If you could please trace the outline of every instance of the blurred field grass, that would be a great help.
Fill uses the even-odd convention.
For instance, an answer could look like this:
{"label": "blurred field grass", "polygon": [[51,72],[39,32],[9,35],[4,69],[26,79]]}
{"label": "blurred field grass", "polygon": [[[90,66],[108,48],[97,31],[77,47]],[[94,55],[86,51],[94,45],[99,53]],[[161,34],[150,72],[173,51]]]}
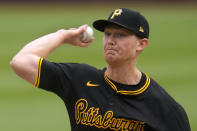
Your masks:
{"label": "blurred field grass", "polygon": [[[42,90],[36,89],[15,75],[11,69],[9,63],[13,56],[27,43],[41,36],[57,30],[63,28],[77,27],[83,24],[87,24],[91,25],[92,21],[102,18],[106,18],[112,9],[119,7],[126,7],[138,10],[147,17],[150,24],[150,44],[142,54],[139,59],[138,66],[141,70],[147,73],[161,84],[185,109],[189,117],[191,125],[193,131],[197,130],[197,125],[195,124],[197,120],[197,105],[195,100],[197,99],[196,93],[197,63],[197,45],[196,41],[197,21],[197,5],[193,4],[161,4],[159,5],[143,4],[95,5],[90,4],[70,5],[64,4],[58,5],[30,4],[32,5],[22,4],[0,4],[0,61],[1,59],[0,69],[0,130],[5,131],[36,131],[52,131],[56,130],[61,131],[66,130],[70,130],[69,120],[63,103],[58,97],[51,93]],[[47,59],[58,62],[75,62],[86,63],[101,68],[105,67],[105,63],[103,59],[102,48],[102,33],[95,31],[95,41],[89,48],[80,48],[64,45],[57,49]]]}

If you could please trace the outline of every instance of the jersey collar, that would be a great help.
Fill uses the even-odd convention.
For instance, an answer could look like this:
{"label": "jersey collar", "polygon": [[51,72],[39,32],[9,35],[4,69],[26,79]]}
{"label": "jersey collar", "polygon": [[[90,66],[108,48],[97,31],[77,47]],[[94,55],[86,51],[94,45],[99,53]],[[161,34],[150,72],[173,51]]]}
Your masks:
{"label": "jersey collar", "polygon": [[[118,89],[117,85],[121,85],[122,84],[117,84],[117,83],[109,79],[106,74],[106,70],[104,73],[104,78],[105,80],[108,84],[116,93],[124,95],[137,95],[142,93],[149,87],[150,83],[150,79],[148,75],[144,73],[145,74],[141,73],[144,75],[145,75],[145,81],[143,85],[139,84],[140,88],[139,86],[138,89],[134,90],[130,91],[132,90],[126,90]],[[140,83],[142,81],[141,79]]]}

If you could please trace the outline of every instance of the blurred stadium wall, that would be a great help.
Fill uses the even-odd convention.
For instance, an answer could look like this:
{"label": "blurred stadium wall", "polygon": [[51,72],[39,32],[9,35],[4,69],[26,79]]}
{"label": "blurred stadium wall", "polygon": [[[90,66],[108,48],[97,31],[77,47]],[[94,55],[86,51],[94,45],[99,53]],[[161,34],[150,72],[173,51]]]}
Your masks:
{"label": "blurred stadium wall", "polygon": [[179,2],[177,3],[183,2],[187,2],[185,3],[192,2],[197,2],[197,0],[147,0],[149,1],[145,0],[0,0],[0,2],[23,2],[27,3],[38,2],[42,2],[44,3],[49,2],[53,3],[60,2],[67,2],[71,3],[80,2],[91,2],[89,3],[98,2],[103,2],[107,3],[111,2],[115,3],[113,2],[139,2],[137,3],[142,2],[156,2],[154,3],[161,2]]}

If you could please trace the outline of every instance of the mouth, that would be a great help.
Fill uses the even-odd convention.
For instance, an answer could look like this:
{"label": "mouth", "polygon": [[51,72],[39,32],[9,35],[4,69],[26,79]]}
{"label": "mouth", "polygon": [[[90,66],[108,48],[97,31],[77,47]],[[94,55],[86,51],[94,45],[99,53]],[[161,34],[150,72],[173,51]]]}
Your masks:
{"label": "mouth", "polygon": [[109,47],[105,49],[107,50],[105,51],[117,51],[117,49],[111,47]]}
{"label": "mouth", "polygon": [[110,55],[114,55],[118,52],[117,51],[116,49],[109,48],[105,50],[105,54]]}

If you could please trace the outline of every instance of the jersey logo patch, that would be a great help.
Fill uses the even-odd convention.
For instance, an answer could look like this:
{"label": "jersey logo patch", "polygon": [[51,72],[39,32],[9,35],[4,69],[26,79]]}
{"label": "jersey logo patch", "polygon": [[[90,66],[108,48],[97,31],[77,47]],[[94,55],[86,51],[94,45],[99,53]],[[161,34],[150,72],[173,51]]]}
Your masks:
{"label": "jersey logo patch", "polygon": [[99,86],[99,84],[92,84],[91,81],[88,81],[86,84],[87,86],[92,87]]}

